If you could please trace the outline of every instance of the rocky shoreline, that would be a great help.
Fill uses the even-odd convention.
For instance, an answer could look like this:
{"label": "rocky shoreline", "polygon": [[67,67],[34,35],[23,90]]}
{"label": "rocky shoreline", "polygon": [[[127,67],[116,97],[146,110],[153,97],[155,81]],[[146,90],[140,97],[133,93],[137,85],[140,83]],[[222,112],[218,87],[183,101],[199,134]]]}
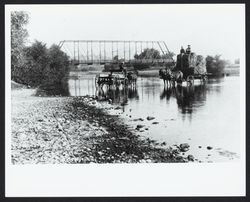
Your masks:
{"label": "rocky shoreline", "polygon": [[192,155],[185,156],[185,152],[189,149],[189,144],[182,144],[171,147],[166,147],[164,143],[157,142],[148,138],[143,138],[132,130],[128,125],[124,124],[121,118],[117,115],[113,115],[108,111],[114,107],[106,102],[104,103],[97,102],[94,97],[84,96],[86,97],[44,97],[34,96],[37,90],[33,89],[20,89],[12,91],[12,164],[41,163],[130,163],[186,162],[195,161]]}

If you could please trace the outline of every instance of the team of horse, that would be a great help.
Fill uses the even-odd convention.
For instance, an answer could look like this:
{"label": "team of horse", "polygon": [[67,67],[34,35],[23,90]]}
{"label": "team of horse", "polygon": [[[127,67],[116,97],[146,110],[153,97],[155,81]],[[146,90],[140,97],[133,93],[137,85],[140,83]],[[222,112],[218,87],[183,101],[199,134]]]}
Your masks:
{"label": "team of horse", "polygon": [[181,71],[177,70],[178,71],[173,71],[167,68],[168,69],[161,69],[159,70],[159,74],[160,78],[164,81],[164,87],[165,85],[169,86],[173,86],[174,87],[177,83],[177,85],[181,85],[183,81],[183,73]]}
{"label": "team of horse", "polygon": [[[129,86],[136,87],[138,75],[138,71],[134,70],[136,71],[128,71],[130,72],[125,71],[121,74],[119,75],[112,74],[112,72],[107,76],[103,76],[97,75],[96,80],[96,82],[97,86],[102,88],[105,84],[110,88],[114,87],[114,86],[119,88],[121,85],[125,86]],[[186,81],[188,85],[192,85],[194,81],[194,75],[189,75],[184,78],[184,75],[182,71],[178,70],[172,70],[169,68],[159,69],[159,76],[164,82],[164,86],[170,87],[174,87],[177,85],[182,85],[182,81]],[[204,75],[200,74],[202,75],[198,75],[201,81],[204,82],[206,81],[206,77],[205,73]]]}

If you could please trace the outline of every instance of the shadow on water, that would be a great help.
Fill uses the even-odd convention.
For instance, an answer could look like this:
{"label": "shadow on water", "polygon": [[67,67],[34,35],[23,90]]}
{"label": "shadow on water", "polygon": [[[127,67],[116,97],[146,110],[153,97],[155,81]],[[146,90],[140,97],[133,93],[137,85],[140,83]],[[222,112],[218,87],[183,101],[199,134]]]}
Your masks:
{"label": "shadow on water", "polygon": [[128,99],[139,99],[139,95],[137,89],[138,88],[129,87],[126,87],[122,88],[104,88],[106,89],[101,88],[97,88],[96,91],[96,96],[99,101],[107,101],[112,100],[112,103],[116,104],[127,105],[128,103]]}
{"label": "shadow on water", "polygon": [[70,95],[68,82],[68,78],[64,78],[61,82],[47,83],[40,85],[36,93],[36,96],[68,96]]}

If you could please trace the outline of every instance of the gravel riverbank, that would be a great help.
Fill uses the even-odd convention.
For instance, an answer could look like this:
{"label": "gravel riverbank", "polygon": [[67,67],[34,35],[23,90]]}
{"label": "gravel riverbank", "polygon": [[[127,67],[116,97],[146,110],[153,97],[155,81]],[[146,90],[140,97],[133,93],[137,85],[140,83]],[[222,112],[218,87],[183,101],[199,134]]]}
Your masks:
{"label": "gravel riverbank", "polygon": [[12,164],[40,163],[134,163],[179,162],[186,162],[195,160],[192,155],[187,156],[183,155],[189,146],[184,144],[176,147],[164,147],[165,143],[160,143],[148,138],[143,138],[133,131],[128,125],[124,124],[121,118],[117,115],[113,115],[108,111],[114,108],[110,104],[97,102],[94,98],[88,97],[44,97],[34,96],[37,90],[31,89],[16,89],[12,91],[12,143],[11,147],[12,151]]}

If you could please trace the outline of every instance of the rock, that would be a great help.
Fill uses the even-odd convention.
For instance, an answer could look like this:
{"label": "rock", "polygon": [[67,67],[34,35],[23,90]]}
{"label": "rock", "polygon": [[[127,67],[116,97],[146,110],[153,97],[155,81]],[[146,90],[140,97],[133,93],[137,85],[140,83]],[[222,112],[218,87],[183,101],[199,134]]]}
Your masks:
{"label": "rock", "polygon": [[147,120],[151,120],[155,119],[155,117],[149,116],[148,115]]}
{"label": "rock", "polygon": [[151,124],[159,124],[159,122],[154,122]]}
{"label": "rock", "polygon": [[162,141],[161,146],[165,146],[166,144],[166,142],[163,142]]}
{"label": "rock", "polygon": [[188,155],[187,157],[188,161],[194,161],[194,156],[192,155]]}
{"label": "rock", "polygon": [[133,121],[144,121],[144,119],[140,118],[136,118],[138,119],[133,119]]}
{"label": "rock", "polygon": [[181,161],[183,160],[183,157],[181,156],[176,156],[176,160]]}
{"label": "rock", "polygon": [[144,127],[144,125],[142,125],[138,124],[136,127],[137,131],[138,130]]}
{"label": "rock", "polygon": [[119,106],[115,107],[117,108],[113,108],[116,110],[123,109]]}
{"label": "rock", "polygon": [[213,149],[213,147],[209,146],[207,146],[208,151],[209,150]]}
{"label": "rock", "polygon": [[202,146],[198,146],[198,148],[202,148]]}
{"label": "rock", "polygon": [[188,145],[190,144],[184,143],[182,144],[180,144],[179,148],[181,152],[185,152],[188,151],[190,146]]}

